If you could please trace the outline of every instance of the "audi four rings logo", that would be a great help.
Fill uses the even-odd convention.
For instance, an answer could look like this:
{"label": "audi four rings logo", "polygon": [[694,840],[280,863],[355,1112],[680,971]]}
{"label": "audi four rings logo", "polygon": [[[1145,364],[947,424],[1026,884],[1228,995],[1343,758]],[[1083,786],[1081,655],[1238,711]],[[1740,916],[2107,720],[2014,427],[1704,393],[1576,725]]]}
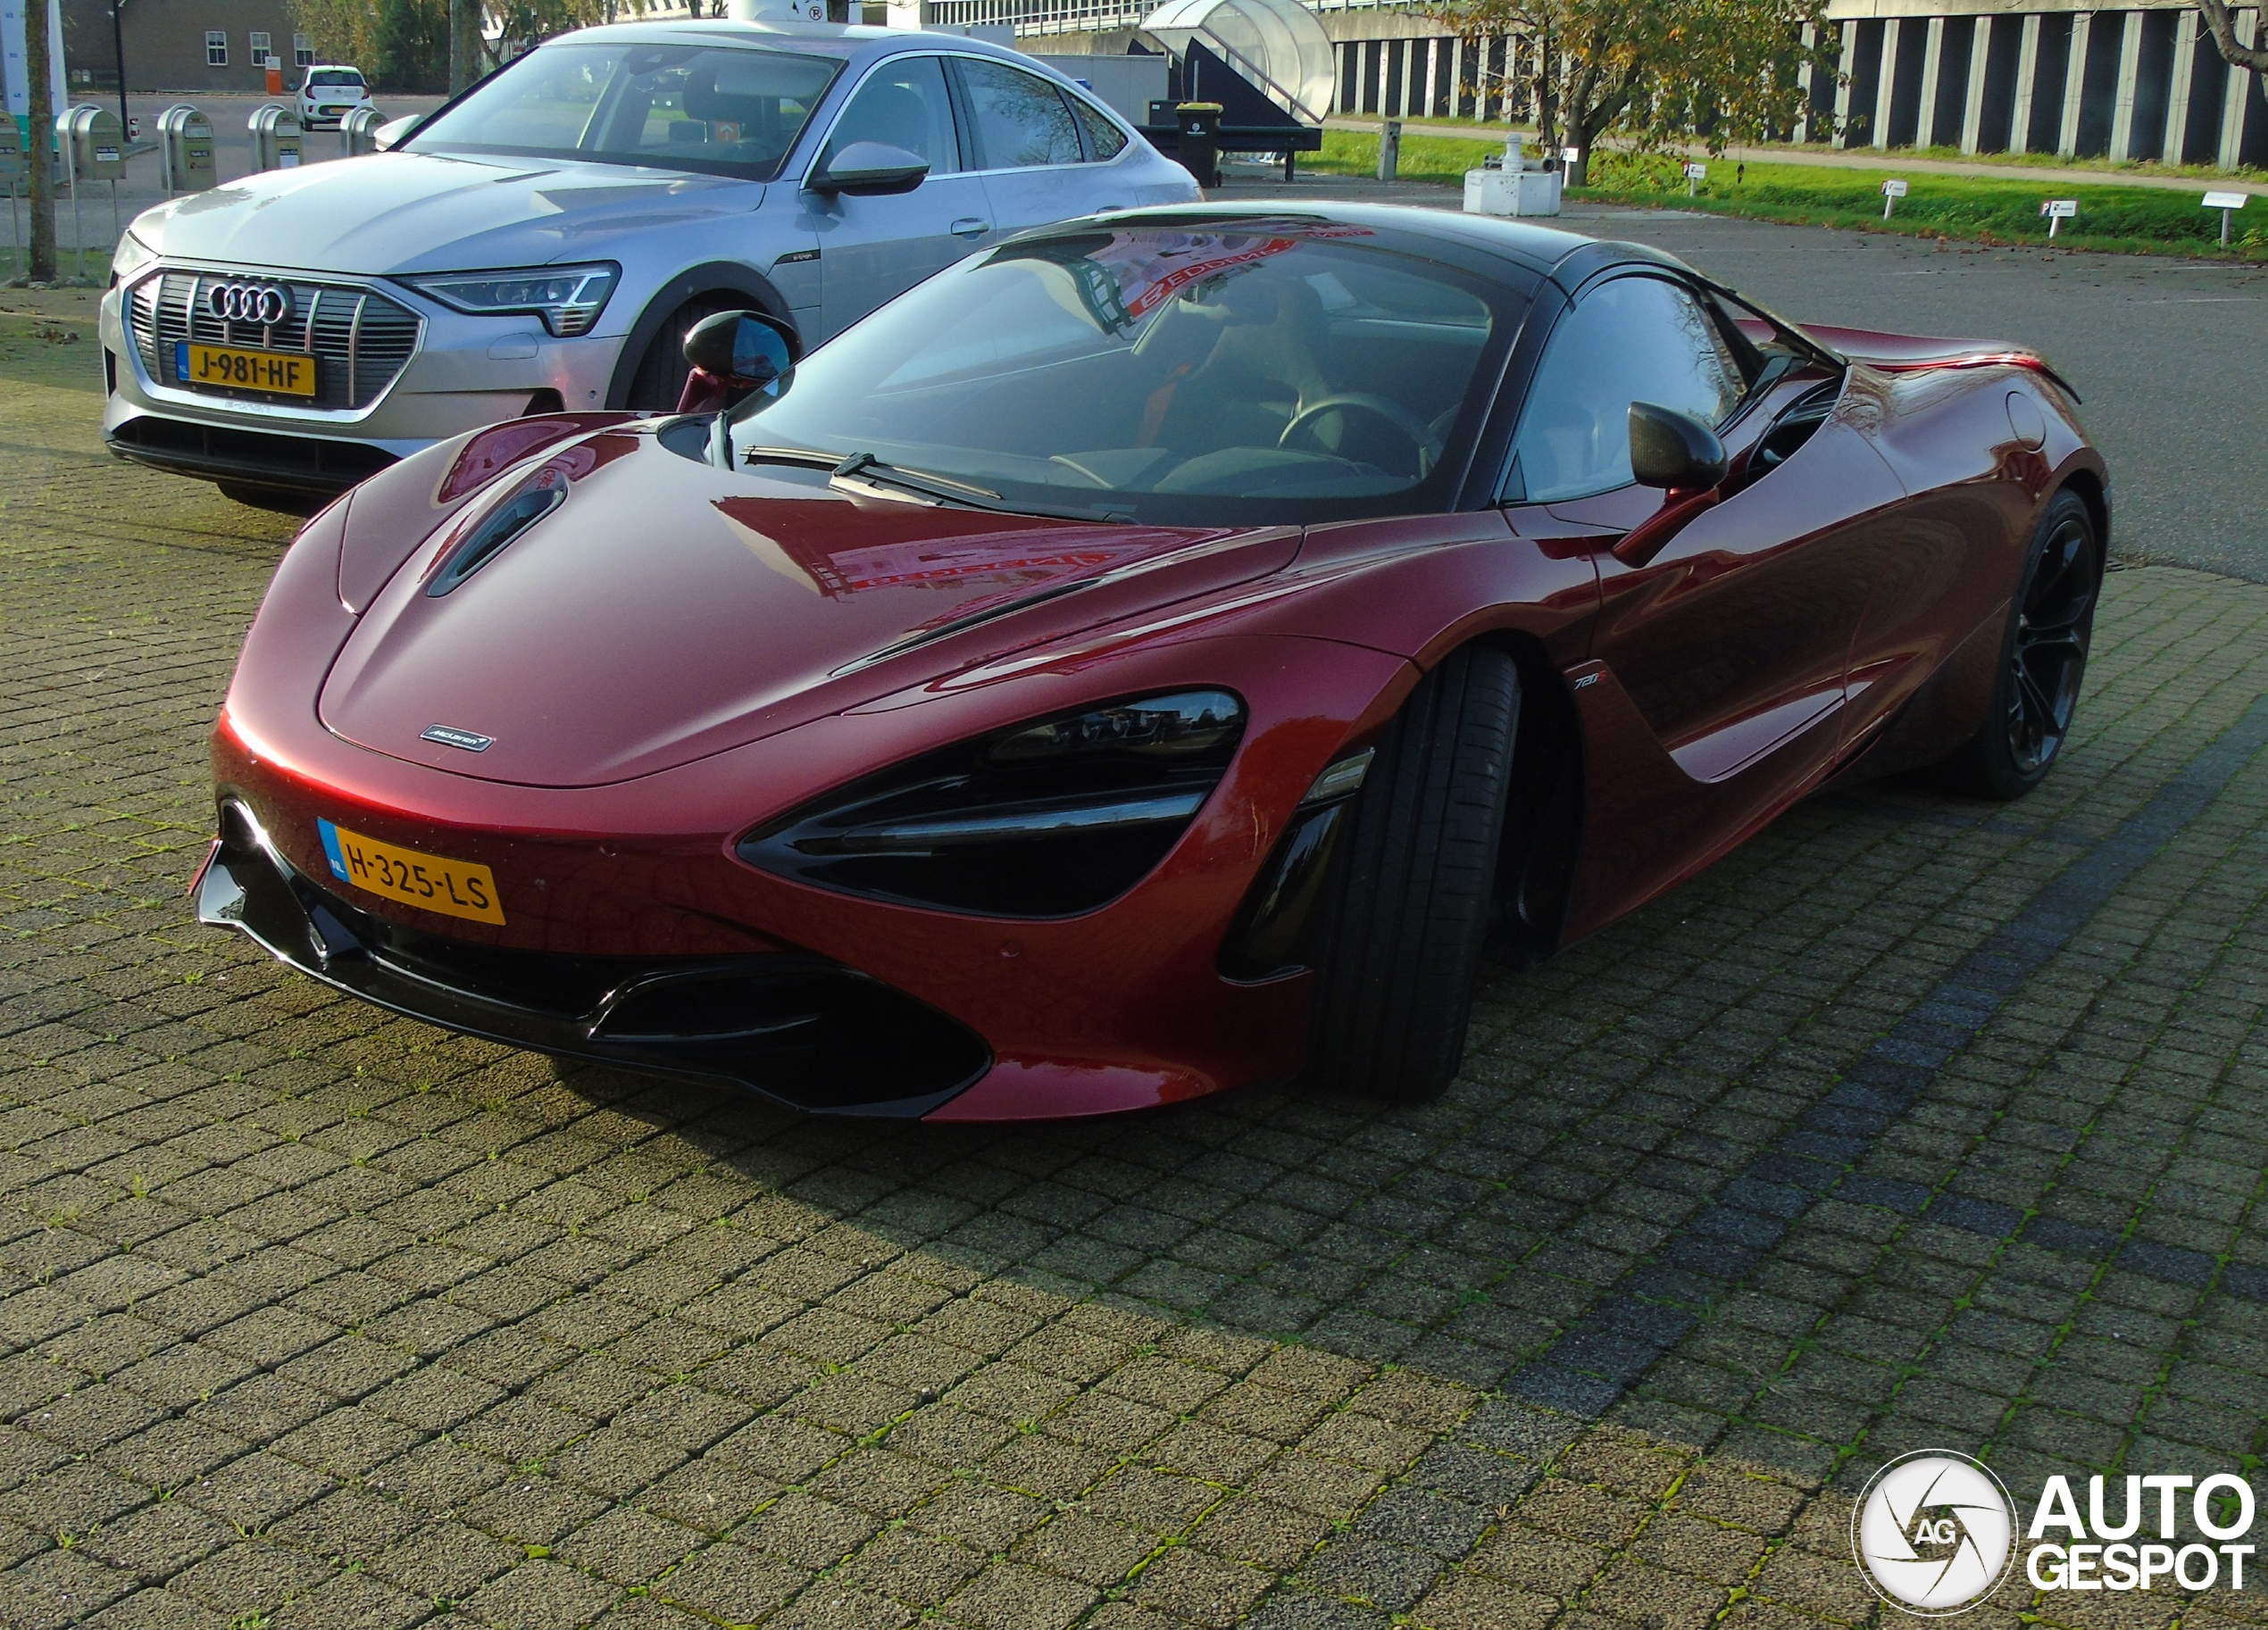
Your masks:
{"label": "audi four rings logo", "polygon": [[285,320],[294,311],[290,289],[276,283],[226,282],[213,287],[206,294],[207,308],[214,317],[229,321],[271,327]]}

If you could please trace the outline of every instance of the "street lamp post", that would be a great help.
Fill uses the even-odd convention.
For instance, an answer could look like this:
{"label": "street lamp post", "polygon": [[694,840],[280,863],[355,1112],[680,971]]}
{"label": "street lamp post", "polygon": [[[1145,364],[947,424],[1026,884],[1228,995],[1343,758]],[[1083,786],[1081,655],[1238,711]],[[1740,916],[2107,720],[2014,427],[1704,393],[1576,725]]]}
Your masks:
{"label": "street lamp post", "polygon": [[114,61],[117,73],[120,121],[121,130],[126,139],[130,140],[133,128],[128,109],[126,76],[123,56],[121,12],[124,0],[110,0],[110,10],[113,33]]}

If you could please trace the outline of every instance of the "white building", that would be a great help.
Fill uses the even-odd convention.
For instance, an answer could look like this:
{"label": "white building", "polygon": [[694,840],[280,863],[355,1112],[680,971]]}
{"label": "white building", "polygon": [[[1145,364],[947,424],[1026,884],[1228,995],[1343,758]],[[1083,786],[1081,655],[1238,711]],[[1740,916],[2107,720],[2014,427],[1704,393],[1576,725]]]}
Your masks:
{"label": "white building", "polygon": [[[1840,75],[1819,75],[1810,118],[1792,136],[1857,147],[1950,146],[1978,154],[2032,152],[2112,160],[2268,167],[2268,112],[2258,76],[2223,62],[2192,0],[2131,0],[2117,7],[2072,0],[1830,0],[1830,26],[1839,33]],[[1364,0],[1308,0],[1338,52],[1337,112],[1408,117],[1501,117],[1500,76],[1519,39],[1461,40],[1413,8]],[[1026,50],[1123,52],[1150,4],[1142,0],[926,0],[938,21],[1013,22]],[[2258,39],[2259,7],[2236,12],[2239,41]]]}

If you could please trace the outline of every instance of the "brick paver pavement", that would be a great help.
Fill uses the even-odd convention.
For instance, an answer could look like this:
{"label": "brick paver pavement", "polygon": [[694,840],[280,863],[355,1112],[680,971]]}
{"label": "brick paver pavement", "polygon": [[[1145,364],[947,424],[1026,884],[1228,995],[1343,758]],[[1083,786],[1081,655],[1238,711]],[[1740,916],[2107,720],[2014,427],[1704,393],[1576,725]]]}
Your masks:
{"label": "brick paver pavement", "polygon": [[[2268,888],[2268,590],[2159,567],[2111,579],[2080,732],[2042,793],[2003,809],[1888,784],[1805,805],[1696,883],[1543,967],[1488,979],[1462,1078],[1440,1104],[1406,1110],[1257,1091],[1118,1123],[1005,1129],[857,1127],[792,1119],[721,1094],[547,1064],[345,1001],[192,921],[181,889],[209,827],[202,737],[285,528],[101,454],[79,352],[0,317],[0,1621],[18,1626],[1351,1626],[1785,1630],[1878,1617],[1847,1549],[1852,1495],[1889,1454],[1927,1443],[1985,1454],[2020,1489],[2050,1470],[2239,1471],[2257,1463],[2268,1408],[2268,1233],[2263,1233],[2263,888]],[[2262,1618],[2252,1595],[2034,1597],[2019,1579],[1966,1623],[2138,1629]]]}

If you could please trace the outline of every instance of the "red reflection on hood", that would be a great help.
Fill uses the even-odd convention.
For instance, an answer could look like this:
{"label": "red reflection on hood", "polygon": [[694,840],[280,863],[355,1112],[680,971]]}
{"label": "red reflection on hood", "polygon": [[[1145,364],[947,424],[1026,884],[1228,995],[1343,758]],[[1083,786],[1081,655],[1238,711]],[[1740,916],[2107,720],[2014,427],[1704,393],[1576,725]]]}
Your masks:
{"label": "red reflection on hood", "polygon": [[[717,499],[716,507],[739,527],[771,540],[831,599],[892,586],[962,590],[938,620],[956,620],[1061,580],[1077,579],[1189,542],[1189,531],[1163,528],[1113,528],[1099,541],[1094,524],[902,506],[859,505],[855,543],[846,545],[844,506],[839,499],[733,498]],[[966,597],[965,591],[974,585],[997,585],[997,595]],[[964,519],[971,531],[952,533],[952,519]]]}

